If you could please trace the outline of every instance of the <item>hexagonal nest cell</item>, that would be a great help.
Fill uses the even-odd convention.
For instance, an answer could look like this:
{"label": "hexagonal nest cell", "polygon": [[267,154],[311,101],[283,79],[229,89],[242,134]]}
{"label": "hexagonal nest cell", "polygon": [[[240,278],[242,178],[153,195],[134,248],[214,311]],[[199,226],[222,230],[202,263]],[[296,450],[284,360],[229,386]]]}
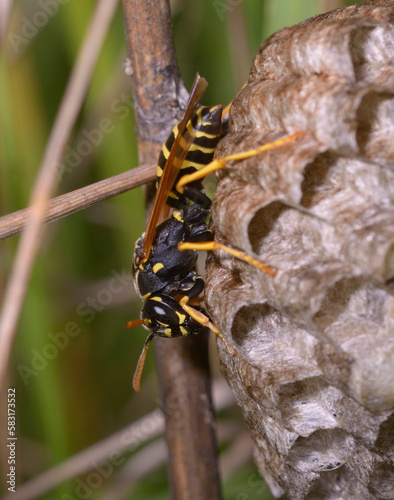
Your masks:
{"label": "hexagonal nest cell", "polygon": [[393,296],[394,256],[394,6],[391,0],[374,0],[315,17],[291,27],[284,28],[265,40],[254,61],[248,82],[232,103],[229,132],[219,145],[217,157],[248,150],[299,131],[301,135],[284,145],[231,164],[219,172],[212,217],[217,239],[255,256],[276,270],[274,277],[219,250],[209,255],[207,266],[206,302],[210,316],[239,354],[233,357],[219,341],[222,370],[233,389],[255,443],[255,458],[260,470],[276,498],[285,495],[291,499],[394,499],[394,300]]}

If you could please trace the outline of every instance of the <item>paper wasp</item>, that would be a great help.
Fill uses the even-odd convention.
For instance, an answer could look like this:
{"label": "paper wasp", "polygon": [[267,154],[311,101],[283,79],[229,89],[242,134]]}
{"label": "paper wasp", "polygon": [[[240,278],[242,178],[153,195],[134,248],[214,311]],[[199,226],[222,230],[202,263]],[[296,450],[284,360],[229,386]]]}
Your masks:
{"label": "paper wasp", "polygon": [[[171,337],[189,336],[210,329],[225,342],[230,353],[237,354],[198,305],[200,301],[198,297],[204,289],[204,280],[196,271],[197,250],[224,250],[274,276],[275,270],[257,259],[243,252],[214,241],[207,223],[210,212],[211,200],[206,196],[201,180],[208,174],[225,166],[228,161],[244,159],[292,140],[298,133],[253,150],[213,160],[215,149],[220,138],[223,112],[222,106],[198,107],[199,102],[207,86],[206,80],[197,75],[182,120],[174,128],[162,147],[157,167],[158,187],[146,231],[136,243],[133,260],[133,277],[136,290],[144,302],[139,320],[127,322],[128,328],[142,324],[150,333],[145,342],[133,380],[133,386],[137,393],[140,389],[140,379],[147,351],[154,336]],[[170,207],[175,209],[170,216]]]}

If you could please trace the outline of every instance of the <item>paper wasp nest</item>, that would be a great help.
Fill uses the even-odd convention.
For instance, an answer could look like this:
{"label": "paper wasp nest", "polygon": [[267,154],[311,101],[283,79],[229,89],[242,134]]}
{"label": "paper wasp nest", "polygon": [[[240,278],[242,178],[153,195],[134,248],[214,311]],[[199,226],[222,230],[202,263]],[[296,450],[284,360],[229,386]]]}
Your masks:
{"label": "paper wasp nest", "polygon": [[234,100],[228,136],[219,144],[218,156],[248,150],[280,137],[302,130],[303,136],[290,144],[234,164],[220,172],[212,214],[217,238],[258,257],[279,271],[272,277],[220,251],[208,258],[206,300],[211,317],[240,355],[232,357],[219,340],[222,369],[233,389],[255,443],[255,457],[261,472],[275,496],[287,495],[291,499],[394,499],[394,61],[394,2],[377,0],[315,17],[296,26],[284,28],[265,41],[254,61],[248,84]]}

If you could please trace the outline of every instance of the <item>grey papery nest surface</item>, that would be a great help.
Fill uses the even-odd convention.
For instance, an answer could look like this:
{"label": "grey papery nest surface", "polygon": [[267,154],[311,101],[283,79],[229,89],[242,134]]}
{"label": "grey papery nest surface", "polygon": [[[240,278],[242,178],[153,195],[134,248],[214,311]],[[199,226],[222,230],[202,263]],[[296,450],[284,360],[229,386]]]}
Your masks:
{"label": "grey papery nest surface", "polygon": [[233,102],[229,133],[219,145],[217,157],[248,150],[272,140],[300,131],[304,134],[292,143],[233,164],[219,173],[213,211],[216,238],[256,256],[278,270],[275,278],[220,251],[210,255],[207,265],[206,304],[215,323],[239,353],[232,357],[222,343],[218,342],[223,373],[233,389],[255,444],[255,459],[274,496],[286,495],[292,499],[394,499],[394,486],[394,162],[394,2],[377,0],[314,17],[300,24],[280,30],[263,43],[253,63],[249,82]]}

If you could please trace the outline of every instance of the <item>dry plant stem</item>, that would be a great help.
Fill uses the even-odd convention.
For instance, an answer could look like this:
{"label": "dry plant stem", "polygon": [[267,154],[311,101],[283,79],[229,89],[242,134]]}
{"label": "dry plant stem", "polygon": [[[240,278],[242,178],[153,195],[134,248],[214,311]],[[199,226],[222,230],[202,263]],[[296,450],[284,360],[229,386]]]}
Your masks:
{"label": "dry plant stem", "polygon": [[180,110],[179,103],[184,104],[188,96],[180,77],[176,62],[175,52],[172,35],[172,26],[168,0],[153,0],[149,2],[142,0],[123,0],[128,51],[131,69],[131,81],[138,132],[140,163],[147,163],[156,162],[160,146],[165,140],[169,133],[169,123],[177,121]]}
{"label": "dry plant stem", "polygon": [[[44,222],[53,222],[59,219],[77,212],[109,198],[125,192],[152,181],[156,178],[156,165],[143,165],[117,175],[57,197],[49,201],[47,205],[44,218]],[[31,208],[26,208],[0,218],[0,240],[21,232],[25,227],[31,212]]]}
{"label": "dry plant stem", "polygon": [[7,27],[9,20],[10,13],[12,8],[13,0],[0,0],[0,49],[4,41],[7,30]]}
{"label": "dry plant stem", "polygon": [[39,245],[42,221],[44,217],[47,203],[56,180],[57,166],[79,111],[89,83],[93,69],[115,10],[117,0],[101,0],[98,4],[96,9],[67,87],[50,136],[46,148],[31,198],[31,212],[28,224],[20,242],[9,282],[6,290],[0,322],[0,381],[4,382],[10,352],[33,263]]}
{"label": "dry plant stem", "polygon": [[[166,412],[166,429],[169,452],[169,473],[173,499],[221,498],[220,491],[216,440],[213,430],[213,412],[211,406],[206,344],[203,339],[181,339],[181,342],[158,338],[154,341],[160,392]],[[156,162],[160,148],[172,127],[180,117],[180,109],[188,99],[177,68],[171,28],[171,20],[168,1],[123,0],[129,57],[132,69],[131,81],[136,113],[139,142],[140,162],[147,163]]]}

